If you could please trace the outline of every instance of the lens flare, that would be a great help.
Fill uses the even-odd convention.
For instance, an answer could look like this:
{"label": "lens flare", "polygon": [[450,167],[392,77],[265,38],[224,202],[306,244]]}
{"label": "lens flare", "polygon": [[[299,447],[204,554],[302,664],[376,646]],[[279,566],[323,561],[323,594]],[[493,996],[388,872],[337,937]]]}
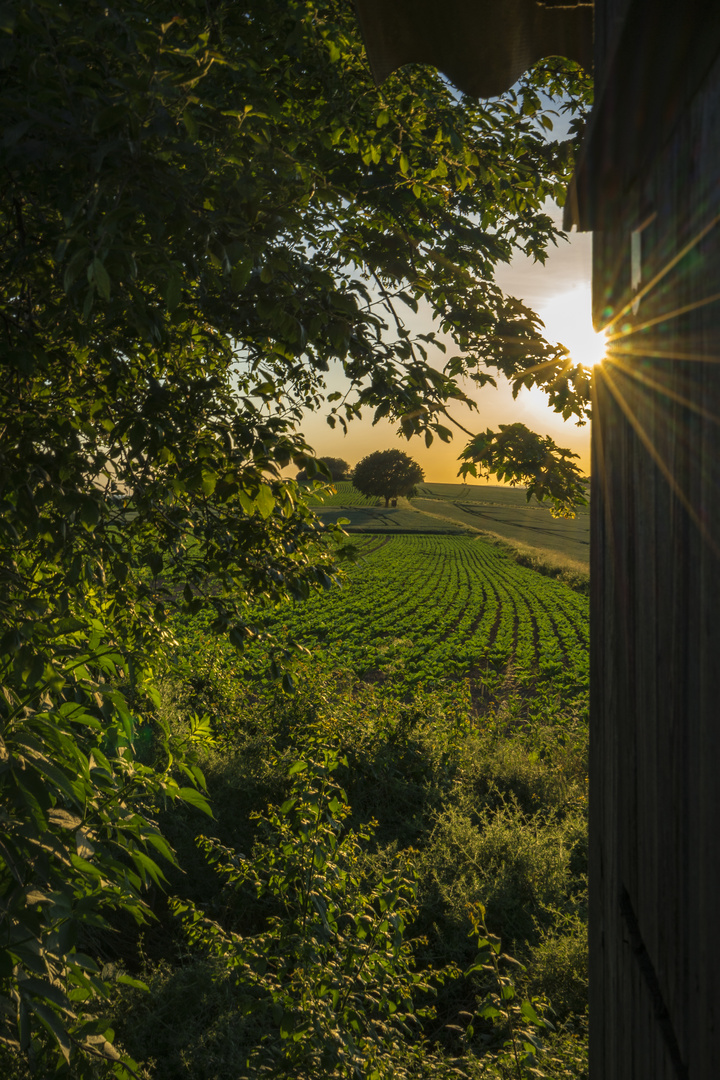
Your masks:
{"label": "lens flare", "polygon": [[591,291],[589,285],[581,285],[548,301],[537,310],[545,325],[544,335],[547,340],[560,343],[567,347],[573,362],[582,364],[585,368],[591,368],[603,361],[606,351],[606,337],[604,332],[597,333],[593,328],[591,313]]}

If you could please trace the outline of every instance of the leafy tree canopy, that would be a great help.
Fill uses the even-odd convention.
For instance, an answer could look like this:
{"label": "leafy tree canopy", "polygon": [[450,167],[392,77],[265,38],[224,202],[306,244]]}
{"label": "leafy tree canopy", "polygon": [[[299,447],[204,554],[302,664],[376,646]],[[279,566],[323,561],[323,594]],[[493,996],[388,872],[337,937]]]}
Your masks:
{"label": "leafy tree canopy", "polygon": [[425,478],[421,466],[405,453],[397,449],[389,449],[384,451],[377,451],[363,458],[356,466],[352,475],[353,486],[363,495],[384,497],[386,508],[391,498],[409,495],[417,484]]}
{"label": "leafy tree canopy", "polygon": [[[3,371],[0,387],[0,787],[0,881],[5,929],[0,945],[0,992],[13,1006],[1,1013],[0,1038],[49,1077],[56,1067],[91,1076],[90,1059],[117,1059],[96,1004],[108,988],[82,947],[82,926],[99,926],[118,908],[146,918],[142,892],[172,853],[152,822],[153,805],[177,798],[204,805],[191,747],[208,734],[201,721],[181,742],[154,719],[159,658],[173,653],[172,615],[205,612],[238,647],[256,631],[256,605],[330,583],[334,563],[319,543],[324,531],[282,469],[306,466],[310,450],[299,431],[303,410],[327,407],[329,423],[345,426],[363,410],[398,420],[405,434],[448,439],[446,403],[464,400],[461,375],[484,385],[498,369],[519,386],[540,384],[563,415],[585,418],[588,379],[561,348],[544,342],[538,317],[495,285],[493,269],[519,249],[542,261],[558,234],[542,207],[546,197],[561,200],[572,165],[573,144],[546,142],[542,92],[563,95],[580,120],[589,99],[589,81],[573,66],[554,59],[528,74],[517,92],[490,103],[461,98],[432,70],[406,68],[378,90],[372,85],[351,6],[340,0],[179,0],[170,8],[156,0],[15,1],[0,16],[0,108],[3,119],[0,200],[0,325]],[[428,360],[433,335],[413,332],[403,316],[422,305],[435,315],[458,349],[440,368]],[[325,374],[335,364],[346,374],[349,391],[327,393]]]}
{"label": "leafy tree canopy", "polygon": [[579,455],[560,447],[548,436],[543,437],[531,431],[521,423],[500,426],[498,433],[489,430],[474,437],[462,453],[461,475],[493,476],[512,485],[525,485],[528,502],[534,496],[540,501],[547,499],[552,503],[551,512],[556,517],[574,516],[574,507],[587,503],[587,480],[583,478],[574,461]]}
{"label": "leafy tree canopy", "polygon": [[314,459],[308,459],[308,464],[297,473],[296,480],[305,481],[311,476],[317,476],[318,480],[328,475],[332,481],[346,480],[350,478],[350,465],[344,459],[326,456]]}

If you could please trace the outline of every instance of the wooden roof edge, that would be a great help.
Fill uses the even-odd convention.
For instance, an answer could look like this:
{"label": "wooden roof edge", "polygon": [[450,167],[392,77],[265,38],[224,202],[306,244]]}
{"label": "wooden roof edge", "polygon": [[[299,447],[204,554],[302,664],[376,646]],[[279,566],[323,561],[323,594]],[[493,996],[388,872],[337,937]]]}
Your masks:
{"label": "wooden roof edge", "polygon": [[408,63],[432,63],[463,92],[479,97],[493,97],[505,92],[534,63],[548,56],[565,56],[592,70],[592,7],[586,5],[564,6],[544,6],[533,0],[445,0],[439,5],[436,0],[354,0],[356,10],[374,79],[380,86],[391,73]]}

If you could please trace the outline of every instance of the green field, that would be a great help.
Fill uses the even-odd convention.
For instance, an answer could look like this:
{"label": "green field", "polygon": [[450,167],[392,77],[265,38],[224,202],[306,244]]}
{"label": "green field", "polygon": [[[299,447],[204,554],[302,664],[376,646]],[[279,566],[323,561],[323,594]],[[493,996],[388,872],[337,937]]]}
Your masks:
{"label": "green field", "polygon": [[[149,930],[124,925],[104,950],[131,981],[117,986],[109,1007],[119,1044],[138,1064],[139,1080],[257,1080],[260,1076],[449,1080],[587,1080],[587,853],[588,599],[570,586],[526,568],[495,542],[475,532],[356,531],[354,562],[344,563],[335,586],[300,600],[255,610],[257,636],[238,653],[199,616],[173,627],[160,713],[172,734],[171,746],[189,748],[187,770],[206,787],[212,820],[193,804],[167,806],[157,822],[177,855],[154,902],[158,920]],[[420,498],[451,507],[450,492],[430,485]],[[500,489],[498,510],[514,511],[518,493]],[[385,515],[385,509],[355,504],[354,512]],[[476,491],[462,501],[485,508]]]}
{"label": "green field", "polygon": [[[178,627],[173,679],[163,706],[179,738],[189,738],[202,716],[212,736],[194,757],[206,777],[213,823],[192,808],[168,811],[160,824],[178,853],[179,869],[171,869],[172,912],[160,908],[160,931],[133,965],[152,990],[149,999],[134,988],[120,992],[114,1022],[123,1046],[147,1065],[141,1080],[252,1080],[264,1074],[293,1077],[453,1080],[587,1080],[587,752],[588,600],[562,583],[523,567],[495,544],[476,535],[356,534],[357,560],[340,574],[340,585],[257,618],[276,644],[260,639],[240,654],[221,644],[200,620]],[[266,677],[270,660],[280,650],[292,667],[294,690]]]}
{"label": "green field", "polygon": [[535,500],[527,501],[525,490],[506,486],[455,484],[421,484],[412,500],[400,499],[396,508],[384,508],[384,501],[367,499],[356,492],[349,481],[336,483],[336,493],[317,499],[317,512],[327,521],[348,518],[347,530],[351,532],[404,532],[457,534],[468,533],[484,533],[494,535],[514,546],[533,549],[586,566],[589,562],[589,512],[587,507],[580,508],[574,519],[554,519],[548,509]]}
{"label": "green field", "polygon": [[402,535],[359,538],[361,555],[358,564],[346,573],[343,587],[286,609],[273,626],[307,645],[321,645],[324,655],[363,678],[391,684],[397,694],[416,686],[435,687],[475,673],[505,672],[511,665],[514,677],[523,683],[562,678],[583,684],[587,677],[588,601],[560,582],[551,580],[519,565],[493,545],[471,536]]}
{"label": "green field", "polygon": [[458,525],[495,534],[508,541],[557,553],[585,563],[589,563],[589,515],[585,507],[573,519],[553,518],[548,509],[534,501],[528,503],[524,491],[504,488],[467,489],[460,485],[425,485],[417,498],[413,499],[413,506],[429,514],[441,516]]}
{"label": "green field", "polygon": [[[534,500],[528,505],[525,488],[517,486],[505,485],[454,483],[437,484],[433,483],[423,483],[417,486],[418,496],[468,503],[478,503],[490,506],[521,508],[531,507],[537,509],[544,508]],[[587,508],[580,508],[578,514],[587,514]]]}
{"label": "green field", "polygon": [[330,508],[341,507],[350,507],[373,508],[379,505],[380,499],[367,497],[358,492],[349,481],[336,481],[333,486],[335,490],[325,489],[316,494],[311,491],[309,483],[305,488],[310,504],[316,507]]}

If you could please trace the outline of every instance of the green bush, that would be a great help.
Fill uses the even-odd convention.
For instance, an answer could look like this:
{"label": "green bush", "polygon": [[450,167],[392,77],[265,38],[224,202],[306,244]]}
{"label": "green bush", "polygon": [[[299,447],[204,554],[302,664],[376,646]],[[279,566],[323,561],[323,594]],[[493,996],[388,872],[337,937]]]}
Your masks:
{"label": "green bush", "polygon": [[572,861],[577,847],[584,845],[585,823],[574,815],[549,820],[541,813],[527,817],[514,801],[509,800],[498,809],[483,808],[476,813],[467,803],[449,807],[438,815],[436,828],[425,856],[426,872],[434,884],[448,918],[467,926],[467,905],[481,902],[487,909],[489,925],[513,948],[536,941],[542,928],[551,926],[561,911],[574,907],[576,894],[582,891],[583,881],[574,875]]}
{"label": "green bush", "polygon": [[175,1049],[168,1074],[161,1065],[154,1075],[203,1075],[209,1042],[215,1044],[215,1031],[233,1032],[233,1076],[238,1078],[265,1073],[314,1077],[388,1077],[399,1073],[389,1065],[396,1043],[420,1039],[420,1021],[432,1012],[422,1001],[431,989],[424,976],[414,971],[412,946],[404,934],[416,911],[416,882],[407,858],[398,858],[393,868],[374,883],[362,877],[361,849],[373,839],[369,826],[353,832],[345,824],[350,812],[344,792],[331,776],[341,763],[336,753],[321,750],[314,760],[301,760],[292,765],[290,798],[260,818],[260,838],[249,858],[213,839],[201,838],[201,847],[228,883],[213,910],[223,909],[223,925],[187,900],[173,903],[193,952],[204,958],[193,963],[194,978],[163,979],[166,1000],[184,992],[209,1004],[210,1031],[194,1044]]}
{"label": "green bush", "polygon": [[528,985],[530,993],[546,995],[551,1001],[556,1015],[565,1020],[571,1015],[582,1016],[587,1007],[588,965],[587,928],[585,919],[577,912],[555,929],[547,933],[533,949],[528,967],[530,974]]}

